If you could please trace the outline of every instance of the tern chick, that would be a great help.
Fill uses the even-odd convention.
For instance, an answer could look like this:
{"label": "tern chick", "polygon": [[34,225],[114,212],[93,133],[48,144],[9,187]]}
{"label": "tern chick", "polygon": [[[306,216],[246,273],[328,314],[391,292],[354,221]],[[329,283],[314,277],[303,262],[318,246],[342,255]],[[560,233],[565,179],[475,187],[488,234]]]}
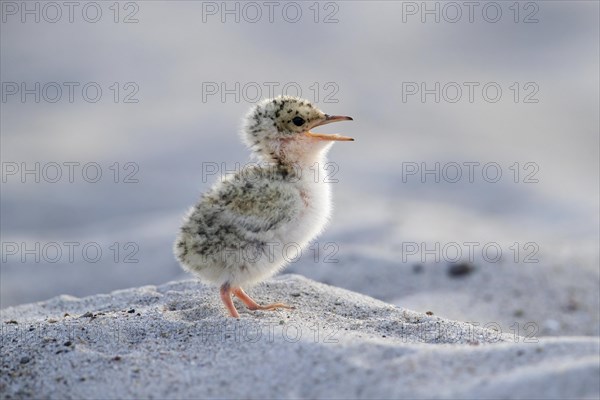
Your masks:
{"label": "tern chick", "polygon": [[220,287],[220,296],[231,317],[240,318],[231,297],[236,296],[251,310],[272,310],[280,308],[294,308],[282,303],[277,303],[261,306],[248,296],[242,288],[255,284],[273,275],[285,266],[289,245],[302,249],[322,231],[330,215],[331,205],[329,184],[315,179],[314,167],[323,169],[327,152],[335,141],[352,141],[352,138],[334,134],[312,133],[312,128],[334,122],[353,119],[346,116],[334,116],[323,113],[308,101],[290,96],[281,96],[264,100],[251,109],[244,121],[242,137],[258,160],[256,164],[245,168],[234,175],[229,175],[214,185],[186,215],[175,243],[175,254],[184,269],[193,273],[206,283]]}

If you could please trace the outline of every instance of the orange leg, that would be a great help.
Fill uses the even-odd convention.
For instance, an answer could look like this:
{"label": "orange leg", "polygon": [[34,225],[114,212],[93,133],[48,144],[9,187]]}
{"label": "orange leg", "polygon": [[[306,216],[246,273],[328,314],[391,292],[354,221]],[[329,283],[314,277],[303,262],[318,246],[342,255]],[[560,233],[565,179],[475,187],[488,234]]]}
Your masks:
{"label": "orange leg", "polygon": [[233,294],[241,300],[245,304],[248,309],[253,310],[275,310],[279,308],[291,309],[295,309],[295,307],[289,306],[285,304],[281,303],[275,303],[263,306],[258,304],[251,298],[247,295],[241,287],[237,287],[232,289]]}
{"label": "orange leg", "polygon": [[226,283],[221,286],[220,291],[221,300],[222,300],[229,312],[230,316],[235,318],[239,318],[239,315],[233,303],[231,295],[232,294],[232,290],[229,284]]}

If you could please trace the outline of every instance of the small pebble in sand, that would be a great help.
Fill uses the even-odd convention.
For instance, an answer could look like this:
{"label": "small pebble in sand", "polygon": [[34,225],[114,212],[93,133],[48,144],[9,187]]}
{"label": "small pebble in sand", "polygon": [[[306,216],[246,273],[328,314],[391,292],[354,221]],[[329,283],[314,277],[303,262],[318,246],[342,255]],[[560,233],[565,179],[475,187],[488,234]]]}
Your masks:
{"label": "small pebble in sand", "polygon": [[465,276],[471,273],[475,270],[475,266],[471,264],[466,262],[462,262],[462,263],[451,264],[448,268],[447,272],[450,277],[460,277]]}
{"label": "small pebble in sand", "polygon": [[514,311],[513,314],[514,317],[523,317],[524,315],[524,311],[522,309],[518,309]]}

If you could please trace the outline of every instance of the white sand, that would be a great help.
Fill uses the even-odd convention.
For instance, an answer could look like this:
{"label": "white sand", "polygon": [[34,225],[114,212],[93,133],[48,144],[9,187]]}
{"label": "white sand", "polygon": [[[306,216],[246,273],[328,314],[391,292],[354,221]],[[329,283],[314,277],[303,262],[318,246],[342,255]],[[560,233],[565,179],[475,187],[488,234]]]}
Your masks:
{"label": "white sand", "polygon": [[0,376],[1,398],[366,398],[599,398],[599,342],[597,337],[526,338],[410,311],[355,293],[318,283],[296,275],[284,275],[250,291],[260,302],[285,301],[298,307],[295,311],[249,312],[240,307],[241,320],[226,318],[216,291],[191,280],[125,290],[80,299],[62,296],[43,302],[12,307],[0,311],[2,322],[2,370]]}

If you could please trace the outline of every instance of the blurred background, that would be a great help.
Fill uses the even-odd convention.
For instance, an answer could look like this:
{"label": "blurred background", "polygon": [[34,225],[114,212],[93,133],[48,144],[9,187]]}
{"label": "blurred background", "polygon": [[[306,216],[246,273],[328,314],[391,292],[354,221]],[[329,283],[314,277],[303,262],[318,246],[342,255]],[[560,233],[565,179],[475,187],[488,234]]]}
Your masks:
{"label": "blurred background", "polygon": [[449,3],[445,2],[345,1],[329,2],[224,2],[168,1],[47,3],[3,1],[0,37],[2,187],[1,192],[1,308],[64,294],[82,296],[187,277],[172,256],[172,244],[184,212],[224,173],[243,167],[250,155],[237,137],[242,117],[258,99],[280,94],[301,95],[329,114],[353,115],[355,121],[321,129],[355,137],[355,143],[337,143],[329,155],[335,207],[329,229],[286,270],[382,299],[402,307],[484,325],[495,322],[502,330],[539,335],[597,335],[599,322],[599,4],[586,1]]}

